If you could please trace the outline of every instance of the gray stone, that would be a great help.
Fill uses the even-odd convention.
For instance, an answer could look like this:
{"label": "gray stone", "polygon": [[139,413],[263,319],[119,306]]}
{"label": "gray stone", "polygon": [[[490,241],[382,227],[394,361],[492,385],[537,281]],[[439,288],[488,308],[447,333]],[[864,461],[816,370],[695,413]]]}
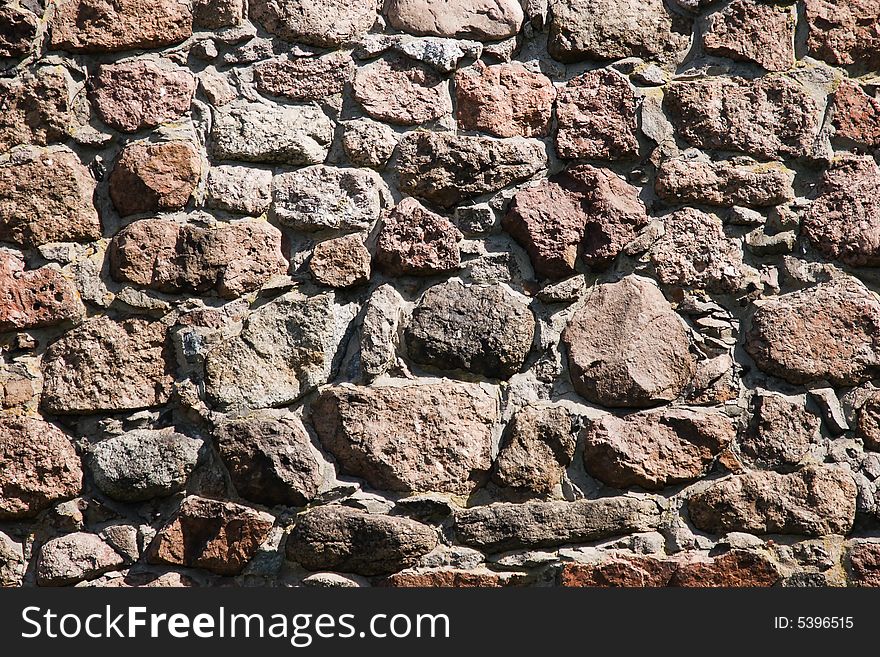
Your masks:
{"label": "gray stone", "polygon": [[93,578],[123,565],[124,561],[120,555],[96,535],[83,532],[77,532],[53,539],[44,544],[40,550],[36,571],[37,583],[41,586],[62,586]]}
{"label": "gray stone", "polygon": [[397,337],[404,301],[398,292],[390,284],[385,284],[374,290],[366,304],[360,335],[360,350],[361,366],[365,375],[369,377],[379,376],[387,372],[396,363]]}
{"label": "gray stone", "polygon": [[206,185],[206,207],[256,216],[268,211],[271,201],[272,172],[270,170],[231,165],[220,165],[209,169]]}

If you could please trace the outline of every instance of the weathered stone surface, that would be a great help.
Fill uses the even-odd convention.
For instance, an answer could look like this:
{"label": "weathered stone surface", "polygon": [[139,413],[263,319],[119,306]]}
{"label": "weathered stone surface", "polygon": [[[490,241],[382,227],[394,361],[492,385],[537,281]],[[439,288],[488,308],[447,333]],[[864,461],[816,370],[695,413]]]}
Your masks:
{"label": "weathered stone surface", "polygon": [[378,60],[357,69],[352,85],[354,96],[368,115],[375,119],[403,125],[416,125],[435,120],[452,112],[452,105],[448,82],[426,65],[404,57],[393,55]]}
{"label": "weathered stone surface", "polygon": [[71,79],[65,68],[55,66],[45,66],[10,79],[0,79],[0,154],[20,144],[44,145],[65,140],[73,123]]}
{"label": "weathered stone surface", "polygon": [[572,62],[588,59],[610,60],[636,56],[664,61],[680,58],[688,45],[689,30],[683,34],[683,28],[675,24],[674,17],[661,0],[551,0],[550,5],[552,16],[548,46],[551,55],[559,61]]}
{"label": "weathered stone surface", "polygon": [[62,414],[70,414],[145,408],[165,404],[170,394],[173,381],[168,363],[165,325],[137,318],[116,322],[103,315],[88,320],[62,336],[47,349],[42,364],[44,383],[41,405],[46,411]]}
{"label": "weathered stone surface", "polygon": [[568,159],[582,158],[586,159],[617,160],[630,158],[638,154],[636,99],[632,88],[624,76],[610,69],[599,69],[584,73],[570,80],[560,92],[557,102],[557,121],[556,148],[560,157]]}
{"label": "weathered stone surface", "polygon": [[312,276],[318,283],[336,288],[344,288],[365,283],[369,280],[371,269],[371,256],[364,244],[363,235],[354,234],[323,241],[316,245],[310,258],[309,265]]}
{"label": "weathered stone surface", "polygon": [[855,513],[856,487],[850,474],[843,469],[819,466],[812,466],[790,474],[780,474],[775,472],[755,471],[729,477],[690,497],[688,501],[689,515],[695,526],[707,532],[716,533],[739,531],[760,534],[770,533],[811,535],[846,534],[851,529]]}
{"label": "weathered stone surface", "polygon": [[656,498],[620,497],[608,497],[591,500],[580,500],[573,502],[530,502],[519,504],[499,503],[462,510],[455,515],[455,532],[459,541],[487,552],[498,552],[523,548],[553,547],[564,544],[591,541],[618,535],[655,529],[660,524],[661,508]]}
{"label": "weathered stone surface", "polygon": [[850,568],[850,581],[853,585],[863,587],[880,587],[880,544],[873,542],[861,542],[852,546],[847,554]]}
{"label": "weathered stone surface", "polygon": [[175,516],[157,535],[148,548],[147,559],[149,563],[178,565],[205,569],[220,575],[238,575],[255,554],[260,545],[267,537],[274,523],[273,515],[238,504],[191,496],[183,500]]}
{"label": "weathered stone surface", "polygon": [[289,41],[324,47],[333,47],[356,41],[370,30],[377,18],[378,4],[376,0],[254,0],[249,3],[250,17],[263,25],[267,31]]}
{"label": "weathered stone surface", "polygon": [[756,310],[746,336],[745,348],[762,370],[796,384],[826,379],[837,385],[855,385],[877,376],[880,371],[880,300],[857,280],[850,277],[843,277],[767,301]]}
{"label": "weathered stone surface", "polygon": [[808,28],[807,45],[811,56],[836,65],[854,65],[863,69],[877,69],[880,65],[880,32],[875,28],[880,16],[880,8],[874,0],[805,0],[805,16]]}
{"label": "weathered stone surface", "polygon": [[117,159],[109,180],[109,193],[115,207],[121,216],[140,213],[183,208],[198,184],[201,173],[201,160],[195,146],[186,140],[160,143],[135,142],[125,147]]}
{"label": "weathered stone surface", "polygon": [[36,570],[37,583],[41,586],[62,586],[93,578],[123,565],[123,557],[96,535],[84,532],[77,532],[52,539],[43,545],[40,550]]}
{"label": "weathered stone surface", "polygon": [[381,583],[385,586],[404,588],[495,588],[524,585],[526,578],[525,574],[512,572],[496,572],[485,570],[470,571],[452,568],[441,568],[436,569],[417,571],[406,571],[393,574]]}
{"label": "weathered stone surface", "polygon": [[111,52],[137,49],[156,48],[181,42],[192,36],[192,3],[174,0],[67,0],[60,0],[56,5],[54,18],[51,24],[51,48],[73,52]]}
{"label": "weathered stone surface", "polygon": [[360,359],[363,372],[370,378],[386,373],[396,361],[397,338],[404,302],[399,293],[390,284],[385,284],[373,291],[366,304],[360,334]]}
{"label": "weathered stone surface", "polygon": [[644,205],[640,199],[638,190],[621,179],[611,171],[580,164],[554,176],[537,187],[526,188],[516,194],[502,222],[504,228],[527,250],[537,275],[543,278],[558,279],[574,274],[578,253],[586,264],[598,270],[607,266],[648,221]]}
{"label": "weathered stone surface", "polygon": [[271,189],[273,176],[270,170],[231,165],[221,165],[210,168],[206,183],[206,205],[211,208],[256,216],[260,215],[267,211],[271,203]]}
{"label": "weathered stone surface", "polygon": [[361,169],[332,167],[319,165],[277,175],[273,181],[273,198],[272,213],[281,224],[301,230],[312,231],[325,229],[344,230],[369,230],[379,218],[385,199],[386,189],[380,177],[373,171]]}
{"label": "weathered stone surface", "polygon": [[797,81],[783,76],[765,76],[752,80],[737,78],[716,77],[674,83],[669,86],[664,97],[664,104],[673,123],[681,136],[695,146],[708,149],[738,151],[773,160],[781,156],[802,157],[808,155],[819,131],[822,113],[815,100]]}
{"label": "weathered stone surface", "polygon": [[13,587],[17,587],[21,585],[27,566],[24,556],[23,545],[19,542],[14,540],[5,533],[0,532],[0,588]]}
{"label": "weathered stone surface", "polygon": [[109,249],[111,272],[115,279],[173,294],[187,292],[203,294],[214,290],[223,298],[235,298],[260,287],[274,275],[284,273],[288,264],[281,254],[281,233],[276,227],[262,221],[244,221],[207,228],[160,218],[138,220],[124,228],[111,241]]}
{"label": "weathered stone surface", "polygon": [[254,68],[254,80],[259,90],[263,93],[275,96],[281,96],[300,101],[310,101],[319,100],[342,92],[345,85],[352,78],[354,71],[354,63],[349,54],[338,52],[314,58],[303,57],[294,59],[275,59],[259,63]]}
{"label": "weathered stone surface", "polygon": [[569,366],[575,390],[588,400],[611,407],[647,407],[674,400],[683,390],[694,374],[695,361],[689,350],[689,339],[682,322],[655,285],[647,279],[629,275],[619,282],[599,285],[592,290],[585,303],[572,317],[563,334],[563,343],[568,353]]}
{"label": "weathered stone surface", "polygon": [[665,285],[703,288],[720,293],[729,292],[739,289],[744,272],[742,249],[738,241],[725,236],[722,221],[717,215],[690,208],[685,208],[663,217],[664,234],[652,247],[650,258],[658,278]]}
{"label": "weathered stone surface", "polygon": [[808,453],[811,445],[818,437],[820,422],[819,417],[805,409],[803,404],[794,403],[779,395],[759,394],[754,399],[754,414],[739,442],[741,453],[763,468],[789,468],[798,464]]}
{"label": "weathered stone surface", "polygon": [[48,266],[26,271],[24,258],[16,252],[0,250],[0,324],[0,332],[57,325],[62,322],[79,320],[84,314],[85,310],[73,284],[56,268]]}
{"label": "weathered stone surface", "polygon": [[461,233],[448,219],[427,209],[414,198],[405,198],[385,215],[376,248],[376,262],[381,269],[391,275],[431,275],[458,269],[460,265],[460,256],[458,243],[463,237]]}
{"label": "weathered stone surface", "polygon": [[818,251],[827,257],[839,260],[851,266],[880,266],[880,169],[871,156],[837,158],[822,175],[816,200],[810,205],[803,219],[803,232]]}
{"label": "weathered stone surface", "polygon": [[287,557],[309,570],[330,570],[355,573],[368,576],[392,573],[413,566],[421,556],[431,551],[438,543],[436,531],[427,526],[407,518],[369,513],[336,505],[318,507],[298,516],[287,542]]}
{"label": "weathered stone surface", "polygon": [[880,102],[874,97],[869,95],[855,82],[843,81],[834,94],[831,109],[832,122],[836,130],[835,135],[839,138],[845,139],[870,148],[880,147]]}
{"label": "weathered stone surface", "polygon": [[759,207],[775,206],[793,200],[794,171],[777,164],[762,164],[746,165],[697,159],[674,158],[664,161],[658,170],[654,188],[660,198],[671,202],[700,204],[731,207],[736,206]]}
{"label": "weathered stone surface", "polygon": [[280,505],[303,506],[315,497],[322,483],[321,467],[311,447],[310,439],[299,420],[294,417],[278,417],[265,413],[255,413],[242,417],[224,420],[218,424],[214,433],[218,449],[237,491],[244,499],[269,506]]}
{"label": "weathered stone surface", "polygon": [[418,35],[430,35],[444,37],[469,38],[481,40],[498,40],[517,34],[523,22],[524,17],[520,3],[515,0],[391,0],[386,4],[385,11],[390,24],[396,29]]}
{"label": "weathered stone surface", "polygon": [[123,132],[134,132],[147,128],[151,128],[179,118],[189,110],[196,85],[194,76],[186,70],[159,65],[151,60],[140,59],[131,61],[101,65],[89,80],[89,96],[100,118],[109,126]]}
{"label": "weathered stone surface", "polygon": [[518,63],[501,64],[488,66],[478,60],[473,66],[458,71],[455,76],[456,100],[456,116],[460,129],[487,132],[499,137],[542,137],[549,134],[553,103],[556,97],[556,90],[549,78],[541,74],[530,71]]}
{"label": "weathered stone surface", "polygon": [[326,295],[307,297],[292,291],[260,307],[249,315],[240,333],[212,349],[206,356],[206,389],[210,398],[223,408],[236,407],[259,408],[289,404],[318,385],[325,382],[329,376],[338,340],[330,297]]}
{"label": "weathered stone surface", "polygon": [[429,288],[413,311],[412,320],[406,332],[406,339],[409,355],[415,362],[445,371],[463,370],[486,377],[506,379],[520,370],[531,349],[535,332],[535,319],[527,304],[515,297],[501,285],[476,285],[466,286],[456,281],[451,281]]}
{"label": "weathered stone surface", "polygon": [[127,502],[137,502],[170,495],[183,489],[190,474],[196,465],[203,444],[202,440],[188,437],[175,431],[146,429],[132,431],[105,439],[93,445],[88,455],[88,461],[95,483],[102,492],[114,499]]}
{"label": "weathered stone surface", "polygon": [[775,565],[764,554],[743,550],[735,549],[718,556],[708,556],[701,553],[681,553],[671,557],[660,558],[652,556],[616,555],[595,563],[569,563],[564,565],[559,575],[559,585],[571,587],[694,587],[708,588],[761,587],[772,586],[780,580],[780,575]]}
{"label": "weathered stone surface", "polygon": [[563,407],[544,407],[528,406],[519,411],[508,426],[508,434],[502,441],[502,446],[493,468],[492,478],[497,484],[525,490],[538,494],[548,494],[559,484],[564,470],[571,462],[575,451],[576,441],[573,431],[573,416]]}
{"label": "weathered stone surface", "polygon": [[540,142],[516,137],[502,140],[481,137],[419,131],[406,134],[398,146],[398,172],[401,191],[445,207],[452,206],[464,199],[495,191],[513,183],[527,179],[546,166],[547,156]]}
{"label": "weathered stone surface", "polygon": [[322,445],[336,457],[344,472],[365,479],[370,486],[381,490],[404,491],[429,491],[468,494],[487,479],[491,463],[492,429],[499,416],[497,397],[477,384],[443,382],[399,387],[389,386],[358,387],[347,385],[325,389],[312,405],[311,419]]}
{"label": "weathered stone surface", "polygon": [[875,393],[866,400],[863,406],[859,409],[856,427],[856,435],[864,441],[865,447],[876,451],[880,451],[880,394]]}
{"label": "weathered stone surface", "polygon": [[21,57],[29,52],[36,37],[38,22],[37,17],[29,11],[10,5],[0,8],[0,25],[4,26],[0,35],[0,57]]}
{"label": "weathered stone surface", "polygon": [[778,6],[750,0],[736,0],[719,11],[709,16],[703,38],[703,46],[707,53],[728,57],[735,60],[754,62],[769,71],[786,71],[793,66],[795,59],[794,45],[795,17],[790,6]]}
{"label": "weathered stone surface", "polygon": [[215,29],[223,27],[232,27],[241,23],[244,15],[244,0],[193,0],[193,27],[207,29]]}
{"label": "weathered stone surface", "polygon": [[274,104],[237,101],[217,109],[211,132],[214,156],[220,159],[280,163],[295,165],[318,164],[326,159],[334,128],[329,118],[319,108],[304,106],[282,106]]}
{"label": "weathered stone surface", "polygon": [[69,438],[55,426],[35,418],[19,417],[0,417],[0,520],[32,517],[59,501],[72,498],[80,493],[83,474],[79,458]]}
{"label": "weathered stone surface", "polygon": [[583,459],[587,472],[608,485],[618,488],[638,486],[648,490],[657,490],[669,486],[696,480],[708,471],[718,454],[729,446],[736,434],[732,422],[722,413],[682,410],[640,412],[620,417],[609,415],[588,421],[583,431],[584,445]]}
{"label": "weathered stone surface", "polygon": [[382,168],[391,157],[397,145],[398,139],[396,133],[387,125],[367,119],[359,119],[345,123],[342,144],[345,152],[351,162],[357,165]]}

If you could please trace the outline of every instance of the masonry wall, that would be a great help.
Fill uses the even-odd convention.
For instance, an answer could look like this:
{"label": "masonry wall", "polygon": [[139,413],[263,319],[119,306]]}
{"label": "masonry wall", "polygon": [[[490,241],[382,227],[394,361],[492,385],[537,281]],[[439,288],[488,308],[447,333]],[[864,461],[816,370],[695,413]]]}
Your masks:
{"label": "masonry wall", "polygon": [[877,480],[880,472],[880,262],[880,76],[880,5],[874,0],[674,0],[412,0],[198,0],[13,0],[0,6],[0,584],[7,586],[369,586],[842,586],[880,583]]}

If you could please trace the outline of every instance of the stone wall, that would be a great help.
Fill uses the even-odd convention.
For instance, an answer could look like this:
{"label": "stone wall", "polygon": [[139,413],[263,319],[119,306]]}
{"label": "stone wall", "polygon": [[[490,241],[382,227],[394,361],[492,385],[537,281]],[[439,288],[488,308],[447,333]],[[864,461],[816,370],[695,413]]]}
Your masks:
{"label": "stone wall", "polygon": [[880,8],[875,0],[806,0],[795,2],[674,0],[469,0],[249,0],[13,0],[0,7],[0,579],[3,585],[167,586],[237,584],[336,586],[869,585],[880,582],[877,482],[880,468],[880,314],[880,99]]}

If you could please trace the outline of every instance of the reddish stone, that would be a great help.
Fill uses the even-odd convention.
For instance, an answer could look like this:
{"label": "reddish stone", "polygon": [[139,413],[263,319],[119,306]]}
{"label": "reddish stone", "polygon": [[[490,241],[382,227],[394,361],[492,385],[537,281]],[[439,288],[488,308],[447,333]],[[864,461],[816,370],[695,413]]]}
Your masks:
{"label": "reddish stone", "polygon": [[210,29],[217,29],[223,27],[232,27],[241,23],[244,15],[244,0],[193,0],[193,26],[197,28]]}
{"label": "reddish stone", "polygon": [[69,135],[69,129],[73,122],[71,80],[66,70],[59,66],[38,68],[34,73],[29,71],[10,79],[0,79],[0,153],[22,144],[45,145],[66,140]]}
{"label": "reddish stone", "polygon": [[38,20],[31,12],[11,5],[0,6],[0,24],[3,28],[0,32],[0,57],[21,57],[29,52],[37,34]]}
{"label": "reddish stone", "polygon": [[750,61],[758,64],[769,71],[786,71],[793,66],[795,59],[794,44],[795,18],[789,6],[781,7],[752,0],[736,0],[720,11],[709,16],[707,29],[703,36],[703,45],[707,53],[724,56],[740,61]]}
{"label": "reddish stone", "polygon": [[124,562],[122,556],[95,534],[76,532],[55,538],[45,543],[40,550],[36,568],[36,578],[39,586],[64,586],[93,578],[103,573],[122,566]]}
{"label": "reddish stone", "polygon": [[851,547],[848,554],[850,570],[850,581],[852,585],[862,587],[880,587],[880,544],[873,542],[861,542]]}
{"label": "reddish stone", "polygon": [[429,275],[458,269],[460,262],[458,242],[462,239],[462,234],[448,219],[428,210],[414,198],[405,198],[385,216],[378,240],[376,252],[376,263],[385,272],[392,275]]}
{"label": "reddish stone", "polygon": [[739,206],[758,207],[775,206],[794,199],[793,183],[795,173],[783,166],[763,164],[745,165],[734,164],[726,161],[717,162],[700,159],[673,158],[664,161],[658,170],[655,182],[655,189],[659,197],[672,202],[688,204],[701,204],[717,206]]}
{"label": "reddish stone", "polygon": [[340,288],[349,287],[367,282],[370,276],[371,256],[364,244],[362,235],[354,234],[321,242],[314,249],[309,263],[310,271],[317,282],[331,287]]}
{"label": "reddish stone", "polygon": [[880,451],[880,393],[874,393],[865,402],[859,410],[856,431],[856,436],[863,440],[866,448],[871,450]]}
{"label": "reddish stone", "polygon": [[50,326],[66,321],[77,320],[84,314],[84,308],[72,283],[57,269],[49,267],[26,271],[24,258],[14,252],[0,251],[0,332]]}
{"label": "reddish stone", "polygon": [[844,81],[840,85],[834,95],[831,107],[833,125],[836,129],[835,135],[840,138],[848,139],[860,145],[872,148],[880,147],[880,102],[875,97],[869,96],[856,82]]}
{"label": "reddish stone", "polygon": [[880,67],[880,30],[876,27],[880,19],[880,5],[874,0],[805,0],[805,13],[808,29],[807,45],[811,56],[835,65],[854,65],[861,68],[875,70]]}
{"label": "reddish stone", "polygon": [[378,0],[286,0],[282,3],[275,0],[250,0],[249,5],[250,17],[263,25],[268,32],[288,41],[329,48],[334,48],[344,44],[356,42],[371,29],[377,19]]}
{"label": "reddish stone", "polygon": [[190,143],[183,140],[161,143],[134,142],[125,147],[117,160],[109,179],[109,193],[115,207],[121,216],[147,212],[180,209],[185,206],[198,183],[201,172],[201,162],[197,149]]}
{"label": "reddish stone", "polygon": [[346,83],[351,80],[355,69],[352,57],[348,53],[336,52],[314,58],[276,59],[258,63],[254,68],[254,80],[260,92],[275,96],[281,96],[301,101],[321,100],[329,96],[341,93]]}
{"label": "reddish stone", "polygon": [[416,125],[437,119],[451,113],[452,105],[447,82],[426,65],[400,56],[390,56],[358,68],[352,85],[354,96],[369,116],[375,119],[403,125]]}
{"label": "reddish stone", "polygon": [[522,586],[528,578],[524,573],[505,572],[499,573],[488,571],[472,571],[450,568],[416,571],[405,571],[393,574],[381,583],[386,586],[405,588],[494,588],[516,586]]}

